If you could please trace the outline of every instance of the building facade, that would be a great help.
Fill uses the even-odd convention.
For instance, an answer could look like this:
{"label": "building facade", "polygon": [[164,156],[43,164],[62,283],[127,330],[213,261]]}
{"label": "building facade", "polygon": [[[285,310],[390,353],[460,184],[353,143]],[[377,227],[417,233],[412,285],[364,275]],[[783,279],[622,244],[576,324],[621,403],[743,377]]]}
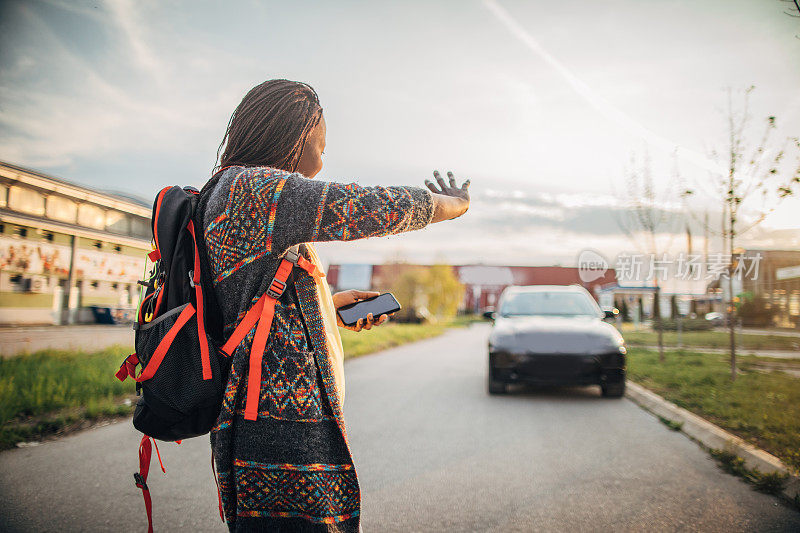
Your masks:
{"label": "building facade", "polygon": [[[456,265],[452,267],[456,276],[465,288],[460,311],[479,313],[489,307],[495,306],[501,293],[506,287],[514,285],[582,285],[596,298],[596,288],[616,281],[615,271],[610,269],[591,282],[586,283],[581,280],[578,267],[542,266]],[[355,288],[364,290],[377,287],[391,287],[396,279],[408,269],[420,268],[422,265],[400,263],[377,265],[330,265],[328,269],[328,282],[337,290]]]}
{"label": "building facade", "polygon": [[748,257],[759,257],[757,271],[743,276],[740,282],[739,290],[736,294],[746,298],[751,297],[762,299],[767,309],[772,310],[772,320],[775,326],[784,327],[800,328],[800,250],[763,250],[749,249],[743,254]]}
{"label": "building facade", "polygon": [[92,321],[92,306],[110,308],[116,313],[131,316],[138,302],[137,280],[142,278],[145,254],[150,250],[150,207],[141,201],[117,195],[100,192],[31,170],[0,161],[0,324],[55,324]]}

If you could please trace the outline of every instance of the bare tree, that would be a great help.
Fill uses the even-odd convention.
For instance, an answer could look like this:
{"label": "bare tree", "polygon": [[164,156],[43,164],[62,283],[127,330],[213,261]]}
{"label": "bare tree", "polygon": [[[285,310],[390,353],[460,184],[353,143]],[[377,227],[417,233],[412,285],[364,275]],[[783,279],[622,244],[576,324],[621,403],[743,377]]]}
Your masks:
{"label": "bare tree", "polygon": [[[788,11],[783,12],[793,18],[800,18],[800,0],[781,0],[783,3],[790,4],[788,7]],[[795,35],[796,38],[800,39],[800,35]]]}
{"label": "bare tree", "polygon": [[[722,238],[723,247],[729,260],[727,275],[728,293],[727,314],[730,337],[730,363],[731,379],[736,380],[736,353],[735,334],[736,312],[733,284],[737,238],[758,225],[777,208],[782,200],[792,195],[800,180],[800,139],[794,138],[778,144],[773,138],[776,130],[776,119],[773,115],[766,118],[763,132],[756,143],[751,138],[751,117],[749,111],[749,100],[754,86],[743,91],[741,102],[734,106],[733,90],[727,89],[727,144],[724,150],[711,150],[711,156],[727,172],[708,176],[712,196],[721,201],[722,221],[720,229],[705,227]],[[788,145],[797,155],[796,160],[790,162],[786,157]],[[696,190],[687,187],[684,193],[685,197],[696,195]]]}
{"label": "bare tree", "polygon": [[[651,161],[646,148],[640,162],[633,155],[626,173],[626,203],[623,215],[617,217],[617,224],[638,250],[654,258],[668,250],[680,219],[680,213],[668,206],[677,200],[676,188],[679,180],[676,172],[672,179],[659,180],[663,185],[659,190],[653,176]],[[660,302],[660,286],[657,277],[654,277],[655,290],[653,304],[653,317],[658,339],[659,359],[662,363],[665,358],[664,353],[662,316]],[[664,243],[658,237],[664,234],[668,235],[668,242]]]}

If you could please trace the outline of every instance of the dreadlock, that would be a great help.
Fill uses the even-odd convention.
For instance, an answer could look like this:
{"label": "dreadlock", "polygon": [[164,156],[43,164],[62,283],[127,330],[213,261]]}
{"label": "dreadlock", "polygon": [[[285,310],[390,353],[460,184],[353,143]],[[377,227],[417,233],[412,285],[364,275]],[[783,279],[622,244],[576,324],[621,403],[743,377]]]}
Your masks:
{"label": "dreadlock", "polygon": [[294,172],[301,158],[308,135],[320,121],[322,110],[317,94],[309,84],[282,79],[275,79],[261,83],[249,91],[232,114],[222,141],[217,152],[218,164],[214,171],[230,166],[267,166]]}

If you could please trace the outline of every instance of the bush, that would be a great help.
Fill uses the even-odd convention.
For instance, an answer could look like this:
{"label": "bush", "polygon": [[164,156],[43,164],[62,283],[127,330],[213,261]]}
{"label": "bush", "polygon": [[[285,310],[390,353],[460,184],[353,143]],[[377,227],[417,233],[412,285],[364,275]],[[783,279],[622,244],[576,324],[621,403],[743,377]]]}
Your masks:
{"label": "bush", "polygon": [[449,265],[440,264],[427,267],[414,266],[403,269],[401,264],[396,266],[396,276],[392,281],[392,286],[380,288],[389,291],[396,295],[403,308],[396,316],[396,321],[417,323],[428,320],[432,315],[438,319],[450,320],[455,316],[463,297],[464,289],[454,272],[453,267]]}
{"label": "bush", "polygon": [[767,327],[772,325],[778,309],[772,308],[768,308],[766,299],[759,297],[752,299],[743,301],[738,307],[738,315],[742,322],[742,326],[753,327]]}
{"label": "bush", "polygon": [[[703,331],[710,330],[714,327],[710,322],[703,319],[683,319],[682,324],[682,331]],[[661,326],[663,331],[677,331],[678,327],[678,320],[671,318],[669,319],[662,319]],[[654,322],[654,329],[656,329],[656,325]]]}

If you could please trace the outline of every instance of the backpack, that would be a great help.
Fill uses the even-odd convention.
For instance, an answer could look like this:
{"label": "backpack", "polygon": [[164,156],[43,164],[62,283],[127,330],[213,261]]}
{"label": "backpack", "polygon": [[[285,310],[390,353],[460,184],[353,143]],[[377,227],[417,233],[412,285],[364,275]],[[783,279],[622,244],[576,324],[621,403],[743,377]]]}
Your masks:
{"label": "backpack", "polygon": [[[219,416],[230,367],[231,355],[247,334],[256,326],[256,332],[250,354],[248,384],[244,419],[256,420],[261,379],[261,363],[273,317],[275,303],[287,288],[287,281],[295,264],[313,275],[320,275],[313,264],[300,255],[298,247],[289,248],[268,289],[246,313],[227,340],[223,336],[223,317],[214,292],[202,228],[203,197],[199,191],[191,187],[172,186],[162,189],[155,199],[151,224],[154,248],[147,256],[154,264],[148,279],[138,282],[145,288],[134,323],[136,352],[125,358],[115,376],[122,381],[129,377],[135,381],[138,398],[133,415],[133,426],[144,434],[139,446],[139,472],[134,473],[135,485],[142,490],[148,521],[148,532],[152,533],[152,506],[147,481],[152,448],[155,447],[161,469],[165,472],[155,440],[180,442],[184,439],[209,433]],[[219,513],[224,522],[224,515],[220,496]],[[137,376],[136,365],[142,367]]]}

